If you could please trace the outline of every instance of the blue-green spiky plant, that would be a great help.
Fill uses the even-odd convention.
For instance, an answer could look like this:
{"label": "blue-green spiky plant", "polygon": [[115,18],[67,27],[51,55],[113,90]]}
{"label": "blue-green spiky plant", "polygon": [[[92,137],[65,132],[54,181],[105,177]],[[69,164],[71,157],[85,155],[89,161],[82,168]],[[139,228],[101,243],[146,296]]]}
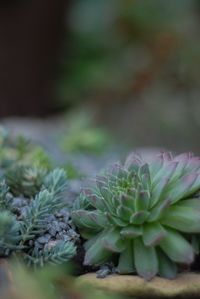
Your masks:
{"label": "blue-green spiky plant", "polygon": [[136,272],[141,276],[148,280],[158,274],[163,277],[174,278],[178,269],[177,264],[191,264],[194,259],[194,250],[190,242],[191,234],[200,232],[200,199],[194,196],[200,188],[200,158],[194,157],[191,153],[174,156],[169,152],[164,152],[145,163],[140,156],[133,154],[128,157],[124,165],[116,164],[102,176],[97,177],[95,186],[84,191],[76,202],[72,214],[73,221],[78,226],[83,238],[87,239],[84,245],[86,252],[84,265],[100,265],[112,259],[113,255],[118,258],[118,273],[127,273]]}

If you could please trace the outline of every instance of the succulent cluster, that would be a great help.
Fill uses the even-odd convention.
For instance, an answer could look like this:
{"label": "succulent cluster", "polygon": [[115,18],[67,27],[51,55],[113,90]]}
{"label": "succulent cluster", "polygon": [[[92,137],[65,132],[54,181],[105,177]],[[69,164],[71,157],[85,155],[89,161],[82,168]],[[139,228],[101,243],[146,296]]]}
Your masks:
{"label": "succulent cluster", "polygon": [[15,138],[12,137],[4,128],[0,126],[0,164],[1,170],[6,169],[16,163],[24,164],[27,165],[27,164],[36,167],[44,168],[49,170],[53,167],[50,159],[48,155],[43,148],[30,142],[29,140],[21,135]]}
{"label": "succulent cluster", "polygon": [[28,265],[41,266],[47,263],[59,263],[67,261],[75,255],[76,251],[76,244],[79,237],[74,228],[69,216],[69,212],[66,207],[66,201],[64,201],[64,194],[66,187],[66,176],[64,171],[60,169],[56,169],[50,172],[46,172],[29,166],[25,166],[15,165],[14,169],[9,169],[7,174],[1,178],[0,183],[0,252],[1,256],[7,256],[14,255],[24,259]]}
{"label": "succulent cluster", "polygon": [[99,265],[112,260],[117,261],[117,268],[120,273],[127,273],[136,272],[141,276],[148,280],[158,274],[163,277],[174,278],[178,270],[179,263],[189,265],[194,261],[195,249],[192,245],[192,236],[200,232],[200,199],[196,195],[200,188],[200,158],[194,157],[191,153],[174,156],[168,152],[164,152],[145,162],[139,155],[133,154],[128,157],[124,165],[118,164],[113,165],[105,174],[97,177],[94,186],[83,191],[75,203],[71,218],[78,227],[83,238],[88,239],[84,244],[86,252],[84,265]]}

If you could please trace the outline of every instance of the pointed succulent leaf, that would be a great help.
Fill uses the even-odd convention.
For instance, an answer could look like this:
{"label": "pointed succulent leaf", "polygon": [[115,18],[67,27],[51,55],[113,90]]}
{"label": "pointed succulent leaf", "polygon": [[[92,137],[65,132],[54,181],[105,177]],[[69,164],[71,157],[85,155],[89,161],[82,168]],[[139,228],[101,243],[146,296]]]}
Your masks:
{"label": "pointed succulent leaf", "polygon": [[188,160],[194,156],[193,153],[189,152],[188,153],[184,153],[180,154],[175,157],[175,160],[180,162],[184,164],[187,164],[185,163],[189,161]]}
{"label": "pointed succulent leaf", "polygon": [[177,203],[177,206],[187,207],[195,209],[199,211],[200,211],[200,198],[195,198],[191,199],[183,200]]}
{"label": "pointed succulent leaf", "polygon": [[158,220],[161,219],[162,216],[169,207],[171,204],[171,200],[169,199],[167,199],[165,200],[159,204],[157,205],[152,209],[150,214],[147,220],[147,222],[153,222]]}
{"label": "pointed succulent leaf", "polygon": [[166,233],[163,227],[158,223],[149,223],[143,226],[143,241],[146,246],[154,246],[160,243],[160,242],[166,235]]}
{"label": "pointed succulent leaf", "polygon": [[149,167],[147,163],[146,163],[142,165],[139,170],[139,176],[142,177],[144,175],[148,175],[150,177]]}
{"label": "pointed succulent leaf", "polygon": [[86,228],[88,229],[84,228],[79,228],[79,232],[81,235],[83,239],[88,240],[92,238],[97,234],[99,233],[99,230],[93,230]]}
{"label": "pointed succulent leaf", "polygon": [[142,162],[141,157],[135,154],[136,153],[131,153],[127,158],[125,162],[125,168],[130,171],[132,171],[136,173],[138,172],[140,165],[141,167]]}
{"label": "pointed succulent leaf", "polygon": [[82,227],[86,227],[91,229],[93,230],[100,229],[105,227],[107,223],[107,220],[103,213],[102,213],[99,211],[90,211],[82,210],[78,210],[76,211],[72,211],[71,216],[74,222],[78,225]]}
{"label": "pointed succulent leaf", "polygon": [[150,196],[150,192],[148,191],[141,191],[138,195],[137,199],[136,197],[135,200],[135,210],[139,212],[140,211],[147,210],[149,206]]}
{"label": "pointed succulent leaf", "polygon": [[145,173],[147,174],[143,174],[140,179],[141,179],[142,185],[144,190],[150,190],[151,188],[151,180],[150,173]]}
{"label": "pointed succulent leaf", "polygon": [[161,177],[159,182],[152,188],[152,194],[150,204],[150,208],[151,208],[155,207],[158,202],[160,201],[162,195],[162,198],[167,187],[169,180],[169,179],[165,177]]}
{"label": "pointed succulent leaf", "polygon": [[185,207],[180,205],[178,206],[173,206],[169,208],[163,216],[161,222],[165,225],[172,228],[176,229],[182,232],[191,233],[200,233],[200,211],[194,209],[189,207]]}
{"label": "pointed succulent leaf", "polygon": [[85,242],[83,246],[86,251],[90,249],[89,248],[95,244],[99,239],[101,239],[104,233],[104,231],[99,233],[98,233],[92,236]]}
{"label": "pointed succulent leaf", "polygon": [[142,226],[135,226],[131,225],[133,226],[128,226],[122,229],[121,230],[120,232],[121,236],[125,237],[126,238],[133,238],[139,236],[141,236],[143,231],[142,228]]}
{"label": "pointed succulent leaf", "polygon": [[[200,189],[200,182],[199,175],[195,173],[196,174],[192,174],[186,175],[177,181],[176,181],[174,185],[166,194],[167,197],[171,198],[173,203],[175,203],[181,199],[193,194],[199,189]],[[198,181],[197,182],[197,183],[194,182]]]}
{"label": "pointed succulent leaf", "polygon": [[102,176],[97,176],[96,178],[96,182],[97,188],[101,191],[102,188],[107,186],[107,182],[106,177]]}
{"label": "pointed succulent leaf", "polygon": [[84,191],[83,189],[83,192],[89,203],[95,208],[100,210],[104,210],[105,208],[104,201],[103,203],[102,197],[97,194],[96,194],[89,189],[85,189]]}
{"label": "pointed succulent leaf", "polygon": [[101,243],[101,241],[99,238],[86,252],[84,260],[84,265],[100,265],[105,262],[109,259],[112,253],[104,248]]}
{"label": "pointed succulent leaf", "polygon": [[122,205],[120,205],[119,207],[118,205],[117,212],[117,216],[121,218],[121,219],[125,221],[129,221],[130,218],[132,214],[132,211],[128,208]]}
{"label": "pointed succulent leaf", "polygon": [[118,179],[123,179],[127,180],[128,176],[128,174],[127,170],[123,169],[123,168],[121,165],[118,170],[118,176],[117,174]]}
{"label": "pointed succulent leaf", "polygon": [[141,211],[134,213],[130,218],[130,223],[135,225],[139,225],[144,223],[147,219],[149,215],[149,212],[145,211]]}
{"label": "pointed succulent leaf", "polygon": [[[187,166],[190,160],[190,154],[188,153],[184,153],[186,154],[182,154],[174,157],[174,161],[177,161],[178,163],[176,170],[176,173],[175,171],[171,178],[171,181],[174,182],[179,178],[180,178],[186,174],[189,173],[187,169],[188,168]],[[195,172],[194,170],[193,172]]]}
{"label": "pointed succulent leaf", "polygon": [[[112,213],[115,207],[113,203],[113,201],[111,197],[106,197],[102,196],[102,195],[101,193],[100,197],[102,201],[102,206],[103,204],[104,208],[100,210],[106,210]],[[102,189],[105,190],[105,188]]]}
{"label": "pointed succulent leaf", "polygon": [[113,195],[112,194],[108,188],[107,186],[103,186],[103,187],[100,188],[102,189],[99,189],[102,196],[102,197],[107,199],[107,201],[111,201]]}
{"label": "pointed succulent leaf", "polygon": [[166,163],[166,160],[168,162],[172,160],[173,159],[173,155],[172,152],[168,151],[163,151],[161,154],[161,155]]}
{"label": "pointed succulent leaf", "polygon": [[157,273],[158,271],[158,261],[156,251],[157,250],[153,247],[146,247],[142,241],[142,239],[140,238],[138,238],[134,240],[134,254],[135,266],[138,274],[148,280],[152,279]]}
{"label": "pointed succulent leaf", "polygon": [[110,224],[114,225],[118,227],[125,227],[127,226],[127,222],[125,221],[124,221],[115,215],[113,215],[109,213],[105,213],[105,215],[107,218]]}
{"label": "pointed succulent leaf", "polygon": [[117,268],[118,272],[121,274],[133,273],[135,271],[134,262],[133,245],[132,241],[127,241],[126,243],[126,247],[124,251],[120,254],[119,260]]}
{"label": "pointed succulent leaf", "polygon": [[166,178],[166,180],[170,180],[170,179],[176,171],[177,165],[178,167],[178,162],[175,161],[171,162],[165,166],[157,173],[153,179],[153,182],[152,183],[154,187],[159,182],[161,178]]}
{"label": "pointed succulent leaf", "polygon": [[91,208],[91,204],[89,198],[89,196],[87,196],[87,193],[92,192],[88,190],[82,190],[82,192],[80,194],[79,198],[76,199],[73,205],[73,210],[80,210],[82,209],[87,210]]}
{"label": "pointed succulent leaf", "polygon": [[199,157],[195,157],[192,153],[184,153],[186,154],[182,154],[175,157],[175,160],[179,161],[182,164],[184,164],[184,168],[182,168],[181,172],[187,173],[191,171],[191,170],[195,171],[199,170],[200,166],[200,159]]}
{"label": "pointed succulent leaf", "polygon": [[159,275],[167,279],[174,279],[176,277],[178,270],[177,265],[171,260],[169,258],[163,251],[159,250],[157,252],[159,264]]}
{"label": "pointed succulent leaf", "polygon": [[[131,210],[133,209],[133,198],[134,197],[135,199],[135,192],[134,195],[132,198],[131,194],[127,194],[129,195],[122,193],[119,197],[119,205],[122,205]],[[115,200],[116,203],[116,198],[114,198],[112,199]]]}
{"label": "pointed succulent leaf", "polygon": [[154,177],[160,170],[161,169],[162,169],[164,162],[164,160],[162,156],[159,155],[153,159],[149,165],[149,166],[151,177]]}
{"label": "pointed succulent leaf", "polygon": [[122,252],[125,248],[125,244],[120,235],[120,231],[117,229],[113,229],[113,228],[109,230],[108,231],[102,238],[101,243],[102,241],[102,246],[107,250],[113,252],[118,252],[118,253]]}
{"label": "pointed succulent leaf", "polygon": [[189,242],[184,239],[179,233],[168,229],[167,232],[166,236],[159,244],[161,248],[172,261],[179,263],[187,264],[191,264],[193,262],[194,258],[194,252],[192,247],[189,243]]}

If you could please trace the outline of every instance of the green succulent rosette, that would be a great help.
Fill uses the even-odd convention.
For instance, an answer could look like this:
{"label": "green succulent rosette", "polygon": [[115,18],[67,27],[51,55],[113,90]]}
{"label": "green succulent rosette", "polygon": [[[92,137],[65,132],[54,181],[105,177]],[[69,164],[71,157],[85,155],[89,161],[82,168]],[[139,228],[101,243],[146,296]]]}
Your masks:
{"label": "green succulent rosette", "polygon": [[195,251],[191,241],[193,235],[200,233],[200,199],[196,195],[200,188],[200,158],[188,153],[176,156],[168,152],[164,152],[145,162],[138,154],[131,154],[127,159],[124,165],[116,164],[106,171],[104,175],[97,177],[93,187],[83,191],[75,203],[72,213],[73,222],[77,225],[82,236],[86,241],[84,245],[86,252],[84,265],[100,265],[108,261],[117,259],[117,270],[122,274],[135,272],[148,280],[157,275],[171,279],[176,277],[179,263],[189,265],[194,261]]}

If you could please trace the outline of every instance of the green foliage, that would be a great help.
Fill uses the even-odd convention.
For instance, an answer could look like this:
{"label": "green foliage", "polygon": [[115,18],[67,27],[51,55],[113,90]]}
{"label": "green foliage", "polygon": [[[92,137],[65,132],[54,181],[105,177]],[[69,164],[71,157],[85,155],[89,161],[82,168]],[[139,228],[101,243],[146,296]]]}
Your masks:
{"label": "green foliage", "polygon": [[14,164],[14,165],[10,167],[6,170],[5,175],[6,181],[12,193],[17,196],[19,195],[30,196],[30,197],[35,195],[40,189],[43,183],[44,178],[46,173],[46,171],[42,169],[29,166],[27,166],[19,164]]}
{"label": "green foliage", "polygon": [[111,137],[107,131],[101,128],[96,127],[93,123],[92,115],[87,112],[81,112],[77,111],[69,117],[68,129],[67,130],[65,136],[62,137],[61,142],[61,146],[64,151],[73,153],[76,152],[80,152],[96,154],[102,153],[111,143]]}
{"label": "green foliage", "polygon": [[190,154],[175,156],[168,152],[164,152],[147,162],[143,161],[140,156],[133,154],[128,157],[124,165],[117,164],[110,168],[105,175],[97,176],[95,187],[85,190],[75,204],[72,214],[73,221],[79,228],[81,234],[87,240],[84,245],[86,250],[84,265],[100,265],[107,261],[112,260],[113,254],[118,256],[118,264],[117,268],[120,273],[136,272],[141,276],[148,280],[158,274],[163,277],[174,278],[178,270],[178,264],[185,264],[190,265],[194,260],[195,250],[190,241],[192,235],[200,232],[200,199],[193,196],[200,190],[200,159]]}
{"label": "green foliage", "polygon": [[3,251],[9,253],[9,251],[17,247],[17,244],[20,239],[19,232],[19,224],[16,220],[16,219],[10,212],[6,211],[1,211],[0,214],[0,243],[1,255]]}
{"label": "green foliage", "polygon": [[5,180],[2,180],[0,183],[0,209],[5,209],[9,206],[9,202],[10,198],[8,191],[9,191],[9,187],[7,185]]}
{"label": "green foliage", "polygon": [[46,169],[50,170],[52,167],[52,162],[51,162],[49,157],[45,150],[41,147],[39,146],[35,146],[28,152],[25,158],[26,163],[31,163],[33,166],[38,167],[45,169]]}
{"label": "green foliage", "polygon": [[[61,92],[67,101],[82,100],[87,99],[92,94],[93,99],[96,91],[108,93],[110,91],[131,92],[132,83],[138,80],[138,74],[145,69],[148,69],[156,53],[152,53],[152,44],[156,51],[157,46],[156,42],[160,37],[171,36],[174,40],[181,41],[181,46],[176,50],[168,55],[169,60],[164,67],[164,72],[168,72],[170,67],[177,75],[179,80],[198,79],[197,70],[194,64],[193,50],[198,53],[199,43],[198,36],[194,29],[198,23],[196,0],[169,1],[159,0],[152,0],[148,1],[144,0],[129,1],[119,0],[102,1],[94,0],[77,0],[73,2],[69,23],[72,35],[71,48],[71,57],[68,53],[65,67],[66,71],[61,84]],[[182,50],[185,49],[189,60],[182,59]],[[159,71],[159,79],[166,82],[166,76],[162,76]],[[161,49],[167,51],[170,41]],[[170,75],[174,81],[173,72]],[[193,30],[193,35],[191,36],[191,30]]]}
{"label": "green foliage", "polygon": [[31,239],[37,235],[39,235],[45,232],[46,227],[46,223],[45,219],[54,212],[55,208],[59,207],[59,203],[52,202],[53,200],[53,194],[50,193],[46,190],[44,190],[39,193],[33,201],[31,201],[30,205],[27,207],[26,212],[23,218],[23,222],[21,223],[21,227],[20,227],[22,235],[21,243],[24,244],[26,241]]}
{"label": "green foliage", "polygon": [[[27,184],[20,185],[20,197],[14,197],[19,188],[14,183],[9,190],[5,180],[0,184],[1,204],[2,211],[0,214],[0,249],[2,255],[9,255],[14,253],[22,257],[27,261],[28,265],[41,266],[48,262],[55,263],[59,263],[70,260],[75,255],[76,251],[75,243],[78,239],[78,235],[74,232],[74,239],[68,234],[72,228],[69,221],[67,210],[61,210],[66,207],[63,194],[66,189],[66,178],[64,170],[56,169],[44,176],[40,186],[40,190],[36,190],[38,186],[31,184],[31,191],[36,192],[35,196],[28,192],[30,186]],[[24,177],[19,175],[17,179],[23,183]],[[60,222],[63,229],[59,226]],[[56,231],[55,225],[58,227]]]}
{"label": "green foliage", "polygon": [[63,192],[65,191],[67,184],[65,171],[62,169],[56,168],[47,175],[44,180],[44,185],[54,197],[54,199],[52,199],[52,203],[57,204],[62,201]]}
{"label": "green foliage", "polygon": [[0,287],[0,299],[27,299],[27,294],[29,299],[52,299],[65,298],[72,299],[76,298],[83,299],[94,299],[92,298],[101,299],[119,299],[120,297],[116,295],[111,294],[107,294],[100,290],[95,289],[87,285],[79,287],[76,283],[76,280],[70,275],[71,271],[71,267],[54,266],[50,266],[41,268],[36,271],[30,271],[21,263],[16,263],[16,262],[9,265],[9,267],[12,273],[12,285],[14,281],[15,288],[13,293],[13,288]]}
{"label": "green foliage", "polygon": [[47,263],[59,263],[70,260],[76,254],[76,246],[75,244],[78,240],[78,236],[71,225],[71,221],[67,207],[67,201],[65,201],[65,195],[67,184],[66,174],[64,170],[60,169],[48,170],[51,168],[50,161],[46,152],[41,148],[32,144],[20,135],[17,139],[10,137],[2,127],[0,133],[0,200],[0,252],[1,256],[12,256],[23,257],[28,265],[41,266]]}
{"label": "green foliage", "polygon": [[0,216],[0,250],[1,256],[11,256],[13,255],[22,257],[28,265],[34,265],[34,267],[42,266],[48,263],[58,264],[70,260],[76,253],[76,246],[75,244],[78,240],[78,236],[70,224],[69,212],[66,207],[67,203],[64,200],[64,193],[66,190],[66,178],[65,171],[61,169],[56,169],[48,173],[42,170],[28,166],[15,164],[13,168],[8,170],[0,182],[0,205],[1,209]]}
{"label": "green foliage", "polygon": [[52,240],[52,244],[50,244],[42,251],[41,251],[36,248],[34,250],[32,254],[32,256],[27,256],[28,265],[33,263],[35,267],[39,266],[41,267],[48,263],[54,265],[61,264],[72,259],[76,253],[74,244],[71,242],[60,241],[56,243],[55,241],[55,244]]}
{"label": "green foliage", "polygon": [[41,168],[50,170],[52,167],[52,163],[48,155],[42,147],[33,144],[28,140],[24,137],[20,135],[14,139],[4,128],[0,127],[0,168],[6,169],[11,166],[18,163],[25,165],[28,165]]}
{"label": "green foliage", "polygon": [[68,162],[63,166],[64,171],[65,170],[66,171],[68,179],[80,179],[84,177],[84,174],[76,168],[73,164],[74,163]]}

